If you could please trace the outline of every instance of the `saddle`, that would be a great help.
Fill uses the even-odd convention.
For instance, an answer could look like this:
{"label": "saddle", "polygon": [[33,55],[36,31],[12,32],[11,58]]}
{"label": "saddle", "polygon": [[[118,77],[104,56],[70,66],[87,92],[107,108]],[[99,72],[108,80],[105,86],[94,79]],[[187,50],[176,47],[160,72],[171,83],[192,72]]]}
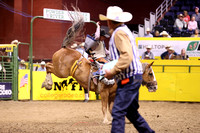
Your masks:
{"label": "saddle", "polygon": [[[92,60],[93,58],[93,60],[91,64],[93,68],[94,67],[97,71],[96,72],[92,72],[91,76],[92,75],[93,82],[97,85],[99,81],[107,85],[114,85],[115,82],[114,79],[109,80],[103,76],[105,74],[101,69],[104,63],[105,64],[107,62],[109,62],[103,58],[101,59],[100,59],[103,63],[98,62],[98,60],[93,57]],[[106,62],[103,62],[104,61]]]}

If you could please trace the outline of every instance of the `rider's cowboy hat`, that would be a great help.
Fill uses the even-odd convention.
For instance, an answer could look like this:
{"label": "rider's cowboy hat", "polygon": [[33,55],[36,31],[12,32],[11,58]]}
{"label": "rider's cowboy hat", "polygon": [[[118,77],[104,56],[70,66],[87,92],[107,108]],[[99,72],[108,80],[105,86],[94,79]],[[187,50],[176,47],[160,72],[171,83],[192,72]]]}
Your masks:
{"label": "rider's cowboy hat", "polygon": [[100,29],[100,36],[105,36],[103,37],[109,38],[110,36],[104,29]]}
{"label": "rider's cowboy hat", "polygon": [[128,12],[123,12],[123,11],[120,7],[116,6],[109,6],[107,9],[107,11],[106,16],[101,14],[99,15],[99,19],[103,21],[108,20],[112,20],[118,22],[127,22],[131,20],[132,18],[132,14]]}

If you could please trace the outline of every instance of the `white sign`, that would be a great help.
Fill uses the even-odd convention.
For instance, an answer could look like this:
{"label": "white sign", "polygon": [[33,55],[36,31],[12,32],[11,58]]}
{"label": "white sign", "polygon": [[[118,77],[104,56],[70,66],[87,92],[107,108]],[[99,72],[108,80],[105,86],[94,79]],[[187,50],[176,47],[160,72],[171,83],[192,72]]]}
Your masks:
{"label": "white sign", "polygon": [[186,54],[190,57],[200,57],[200,41],[193,41],[183,40],[185,41],[177,40],[138,40],[138,45],[139,55],[142,56],[142,55],[146,50],[146,48],[149,44],[152,48],[151,52],[155,55],[153,56],[159,56],[164,52],[166,51],[165,46],[169,45],[172,46],[172,47],[177,54],[180,54],[182,49],[184,48],[186,50]]}
{"label": "white sign", "polygon": [[[69,11],[63,10],[52,9],[44,8],[43,11],[43,17],[47,19],[51,19],[64,20],[72,21],[69,15],[70,13],[73,17],[77,17],[74,15],[77,15],[77,13],[73,11]],[[79,13],[83,16],[85,22],[90,22],[90,13],[82,12]]]}

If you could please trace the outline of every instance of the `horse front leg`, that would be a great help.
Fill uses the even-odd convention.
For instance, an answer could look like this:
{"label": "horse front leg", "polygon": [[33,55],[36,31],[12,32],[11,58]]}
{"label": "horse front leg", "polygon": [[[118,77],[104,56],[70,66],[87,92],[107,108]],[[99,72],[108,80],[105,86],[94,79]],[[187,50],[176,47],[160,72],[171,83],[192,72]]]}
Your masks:
{"label": "horse front leg", "polygon": [[53,81],[51,75],[51,73],[54,73],[54,67],[52,63],[47,63],[46,68],[46,72],[47,72],[45,80],[42,84],[42,89],[44,86],[47,90],[51,90],[52,89]]}

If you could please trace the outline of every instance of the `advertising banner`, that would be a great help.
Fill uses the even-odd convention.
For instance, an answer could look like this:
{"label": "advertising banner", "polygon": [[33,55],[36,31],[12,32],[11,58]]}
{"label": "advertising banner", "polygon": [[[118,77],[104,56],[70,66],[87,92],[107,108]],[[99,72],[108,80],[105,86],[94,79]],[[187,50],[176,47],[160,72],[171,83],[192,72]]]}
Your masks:
{"label": "advertising banner", "polygon": [[0,98],[12,98],[12,83],[1,82],[0,85]]}
{"label": "advertising banner", "polygon": [[164,52],[166,51],[165,46],[169,45],[173,48],[176,53],[181,54],[181,50],[184,48],[186,50],[186,54],[190,57],[200,57],[200,43],[199,39],[187,38],[188,39],[178,38],[144,38],[137,38],[136,41],[138,45],[139,55],[142,56],[142,55],[146,50],[146,48],[149,44],[152,48],[151,52],[153,52],[154,56],[159,56]]}
{"label": "advertising banner", "polygon": [[[84,88],[80,86],[78,82],[72,77],[70,76],[67,78],[59,78],[52,74],[53,83],[52,88],[53,89],[47,90],[46,88],[42,88],[42,84],[45,79],[46,75],[46,72],[40,71],[33,71],[33,100],[84,100],[85,98],[84,92]],[[23,100],[30,99],[30,71],[28,70],[19,70],[18,83],[19,83],[18,88],[19,93],[18,94],[18,98],[19,100]],[[91,92],[90,90],[89,95],[90,100],[96,100],[96,96],[95,92]]]}
{"label": "advertising banner", "polygon": [[[46,72],[34,71],[33,74],[33,100],[83,100],[85,99],[84,88],[80,86],[80,85],[74,78],[70,76],[67,78],[59,78],[52,74],[53,84],[51,89],[49,90],[48,90],[45,88],[41,88],[42,84],[45,79],[46,75]],[[90,100],[96,100],[96,96],[95,92],[90,92],[89,95]]]}

